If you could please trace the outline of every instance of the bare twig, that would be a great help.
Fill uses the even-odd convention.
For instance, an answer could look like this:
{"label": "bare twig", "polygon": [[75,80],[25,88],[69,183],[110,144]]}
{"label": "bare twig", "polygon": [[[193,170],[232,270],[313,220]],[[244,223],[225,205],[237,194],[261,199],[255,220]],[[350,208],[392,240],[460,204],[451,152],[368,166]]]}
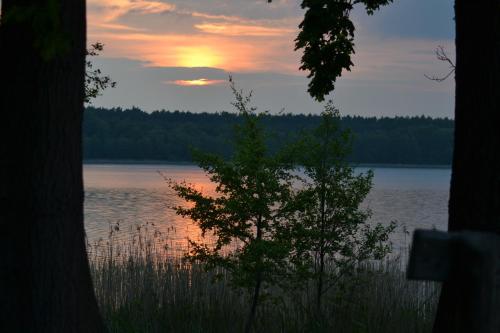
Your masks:
{"label": "bare twig", "polygon": [[455,72],[455,64],[449,57],[445,51],[443,46],[439,45],[435,50],[436,58],[441,61],[447,62],[449,65],[450,71],[444,76],[438,77],[440,76],[429,76],[425,74],[423,75],[428,79],[434,81],[440,82],[444,81],[449,77]]}

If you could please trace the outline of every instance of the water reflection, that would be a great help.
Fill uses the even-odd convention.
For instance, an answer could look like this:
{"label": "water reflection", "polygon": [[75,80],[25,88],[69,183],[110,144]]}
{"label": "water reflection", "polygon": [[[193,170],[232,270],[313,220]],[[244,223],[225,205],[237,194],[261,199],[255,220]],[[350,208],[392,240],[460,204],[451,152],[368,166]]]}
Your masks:
{"label": "water reflection", "polygon": [[[85,224],[88,241],[92,244],[102,239],[107,240],[111,226],[119,223],[120,231],[113,234],[118,240],[129,241],[139,232],[138,228],[148,228],[150,232],[156,231],[162,235],[158,241],[167,243],[169,250],[174,255],[183,255],[187,245],[187,238],[200,241],[201,237],[200,229],[189,220],[176,215],[171,207],[184,204],[168,186],[164,178],[180,181],[186,180],[204,193],[213,194],[214,186],[198,167],[190,165],[84,165],[85,195]],[[374,188],[363,205],[373,211],[372,222],[388,223],[395,220],[411,231],[416,228],[429,228],[446,229],[448,192],[450,169],[413,169],[379,168],[375,170]],[[392,237],[396,247],[405,245],[409,240],[407,234],[400,230]]]}

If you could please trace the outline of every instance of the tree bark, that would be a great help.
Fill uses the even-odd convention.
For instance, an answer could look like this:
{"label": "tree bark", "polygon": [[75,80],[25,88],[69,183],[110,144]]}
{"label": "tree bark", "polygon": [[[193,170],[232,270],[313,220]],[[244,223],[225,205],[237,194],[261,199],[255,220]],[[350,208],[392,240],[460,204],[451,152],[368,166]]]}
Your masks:
{"label": "tree bark", "polygon": [[325,266],[324,260],[325,254],[325,223],[326,225],[325,216],[325,200],[326,202],[325,193],[326,192],[325,185],[325,179],[323,178],[322,180],[320,198],[320,242],[319,261],[320,259],[319,268],[317,286],[317,297],[316,301],[317,313],[320,318],[322,315],[322,309],[321,307],[323,291],[324,265]]}
{"label": "tree bark", "polygon": [[262,282],[261,274],[259,271],[257,274],[255,287],[254,288],[254,293],[252,299],[252,303],[245,326],[245,333],[250,333],[254,324],[255,317],[260,295],[261,284]]}
{"label": "tree bark", "polygon": [[[0,332],[103,332],[105,328],[100,318],[91,280],[84,241],[81,125],[83,112],[86,34],[85,1],[53,0],[42,1],[28,0],[3,0],[0,30],[0,63],[1,69],[0,110],[2,117],[0,126]],[[50,55],[52,41],[57,47],[67,42],[67,47]],[[57,41],[53,36],[62,36],[62,42]]]}
{"label": "tree bark", "polygon": [[[254,324],[255,317],[260,295],[260,291],[262,282],[262,274],[260,266],[262,258],[259,257],[257,264],[257,271],[255,277],[255,282],[254,291],[252,299],[252,303],[250,309],[246,322],[244,333],[250,333]],[[260,242],[262,239],[262,217],[260,214],[257,218],[256,229],[256,237],[255,241]]]}
{"label": "tree bark", "polygon": [[[455,121],[455,140],[449,205],[449,231],[455,231],[467,229],[500,233],[500,48],[500,0],[455,0],[456,37],[456,74]],[[461,297],[465,282],[459,274],[451,278],[443,284],[435,325],[434,332],[467,332],[467,326],[463,324],[469,316],[466,298]]]}

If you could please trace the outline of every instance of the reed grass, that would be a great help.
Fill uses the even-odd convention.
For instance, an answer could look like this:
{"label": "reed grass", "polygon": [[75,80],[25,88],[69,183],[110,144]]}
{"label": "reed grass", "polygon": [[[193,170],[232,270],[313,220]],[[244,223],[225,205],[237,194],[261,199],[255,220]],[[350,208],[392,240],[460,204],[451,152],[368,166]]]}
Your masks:
{"label": "reed grass", "polygon": [[[179,257],[170,256],[168,248],[161,246],[167,241],[154,233],[140,231],[129,241],[116,241],[114,235],[115,229],[110,229],[110,238],[88,246],[90,265],[99,306],[110,332],[242,332],[250,303],[246,293],[231,288],[228,277],[223,270],[215,271],[205,271],[203,264],[188,264]],[[403,262],[398,256],[384,261],[366,263],[358,267],[354,275],[344,278],[326,293],[322,314],[318,314],[315,307],[313,286],[299,290],[275,290],[273,298],[259,305],[254,328],[256,332],[385,332],[431,332],[440,286],[429,282],[409,281],[405,279]]]}

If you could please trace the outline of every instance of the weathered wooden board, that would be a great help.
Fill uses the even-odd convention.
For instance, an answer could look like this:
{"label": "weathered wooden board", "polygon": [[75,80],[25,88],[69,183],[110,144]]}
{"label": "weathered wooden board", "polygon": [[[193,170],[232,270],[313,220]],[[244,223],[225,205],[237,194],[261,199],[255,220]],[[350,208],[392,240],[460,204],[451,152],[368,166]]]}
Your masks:
{"label": "weathered wooden board", "polygon": [[408,279],[439,281],[449,280],[448,291],[455,295],[456,304],[451,305],[454,309],[447,319],[457,321],[453,332],[462,333],[469,332],[496,333],[500,332],[500,237],[494,233],[470,231],[463,231],[450,233],[432,230],[417,230],[414,234],[407,274]]}
{"label": "weathered wooden board", "polygon": [[452,236],[446,232],[431,230],[416,230],[414,233],[409,264],[407,270],[407,275],[408,279],[438,281],[444,281],[450,273],[452,254],[451,244]]}
{"label": "weathered wooden board", "polygon": [[448,232],[433,230],[416,230],[414,233],[407,274],[408,279],[439,281],[443,281],[447,279],[451,273],[453,264],[469,266],[472,271],[477,264],[470,261],[485,260],[491,260],[493,265],[500,260],[500,237],[495,234],[469,231],[455,232],[448,233]]}

